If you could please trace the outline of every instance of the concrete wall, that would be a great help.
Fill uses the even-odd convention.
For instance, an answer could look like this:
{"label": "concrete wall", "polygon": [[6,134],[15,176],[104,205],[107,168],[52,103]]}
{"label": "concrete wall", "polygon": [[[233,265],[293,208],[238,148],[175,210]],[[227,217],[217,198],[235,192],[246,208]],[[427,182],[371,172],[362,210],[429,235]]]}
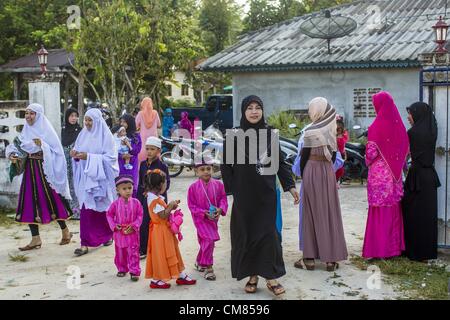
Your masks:
{"label": "concrete wall", "polygon": [[23,176],[15,177],[12,183],[9,180],[9,170],[10,162],[4,156],[4,146],[3,141],[6,140],[10,145],[19,133],[16,128],[21,125],[25,125],[25,119],[17,112],[24,111],[28,104],[28,101],[0,101],[0,126],[4,126],[8,127],[8,132],[4,133],[0,133],[0,201],[0,206],[12,208],[16,207],[17,203],[17,197],[19,190],[22,177]]}
{"label": "concrete wall", "polygon": [[[419,69],[372,69],[370,70],[300,71],[282,72],[240,73],[233,74],[233,102],[235,106],[240,106],[242,99],[251,94],[256,94],[263,99],[265,106],[265,111],[269,114],[275,111],[284,110],[306,109],[308,102],[313,98],[319,96],[326,97],[346,119],[347,125],[359,124],[366,128],[372,122],[373,118],[353,118],[353,89],[358,88],[370,88],[379,87],[392,93],[406,125],[407,124],[405,108],[419,99]],[[240,121],[240,108],[235,108],[235,125]]]}

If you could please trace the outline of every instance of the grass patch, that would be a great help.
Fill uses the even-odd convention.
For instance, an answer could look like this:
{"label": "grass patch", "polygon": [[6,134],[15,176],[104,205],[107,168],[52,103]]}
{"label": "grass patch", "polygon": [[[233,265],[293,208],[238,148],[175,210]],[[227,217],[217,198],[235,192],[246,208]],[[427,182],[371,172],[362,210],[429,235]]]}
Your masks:
{"label": "grass patch", "polygon": [[353,265],[362,270],[367,270],[368,266],[375,265],[379,267],[383,275],[387,276],[387,283],[391,284],[409,299],[440,300],[445,300],[449,298],[448,288],[450,276],[450,272],[446,270],[447,265],[440,263],[436,263],[426,264],[412,261],[403,257],[398,257],[387,260],[376,260],[368,261],[359,256],[352,256],[350,259]]}
{"label": "grass patch", "polygon": [[15,221],[13,216],[11,219],[11,215],[15,216],[15,210],[13,209],[9,209],[1,207],[0,208],[0,226],[7,227],[9,227],[15,224]]}
{"label": "grass patch", "polygon": [[9,260],[13,262],[27,262],[29,259],[29,257],[23,254],[8,254],[9,256]]}

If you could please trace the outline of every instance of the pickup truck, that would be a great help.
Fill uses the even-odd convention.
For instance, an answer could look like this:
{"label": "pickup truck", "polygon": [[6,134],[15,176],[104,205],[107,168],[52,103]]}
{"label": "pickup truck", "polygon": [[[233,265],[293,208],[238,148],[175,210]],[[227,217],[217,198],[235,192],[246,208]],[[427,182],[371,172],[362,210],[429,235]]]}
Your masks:
{"label": "pickup truck", "polygon": [[183,108],[172,108],[172,112],[175,124],[181,120],[181,112],[188,112],[189,116],[189,120],[194,121],[194,119],[198,117],[202,122],[202,129],[205,129],[218,120],[219,129],[223,131],[233,127],[233,96],[230,94],[216,94],[210,96],[203,107]]}

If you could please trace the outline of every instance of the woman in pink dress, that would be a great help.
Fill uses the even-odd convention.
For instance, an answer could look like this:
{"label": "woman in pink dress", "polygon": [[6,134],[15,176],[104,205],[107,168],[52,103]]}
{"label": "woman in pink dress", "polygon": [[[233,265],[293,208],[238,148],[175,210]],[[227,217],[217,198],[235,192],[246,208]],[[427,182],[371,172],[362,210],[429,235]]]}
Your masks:
{"label": "woman in pink dress", "polygon": [[[137,114],[136,119],[136,129],[140,131],[141,141],[145,142],[151,136],[158,137],[157,129],[161,127],[161,122],[159,117],[158,112],[153,109],[153,103],[151,98],[145,97],[141,103],[141,111]],[[141,150],[138,156],[139,163],[147,159],[147,153],[145,148],[145,144],[143,142]]]}
{"label": "woman in pink dress", "polygon": [[377,115],[376,119],[369,128],[366,155],[366,162],[369,167],[368,186],[367,185],[369,209],[363,248],[363,257],[368,259],[373,258],[387,258],[399,256],[405,248],[401,203],[403,194],[402,171],[409,149],[409,139],[400,115],[391,95],[387,92],[380,92],[372,98]]}

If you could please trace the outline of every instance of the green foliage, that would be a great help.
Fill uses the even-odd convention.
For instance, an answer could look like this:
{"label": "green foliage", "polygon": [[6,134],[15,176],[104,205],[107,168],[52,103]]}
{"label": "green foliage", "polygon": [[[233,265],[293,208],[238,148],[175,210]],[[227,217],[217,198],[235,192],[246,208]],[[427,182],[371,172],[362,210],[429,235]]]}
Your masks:
{"label": "green foliage", "polygon": [[351,2],[353,0],[274,0],[250,0],[250,9],[244,21],[244,32],[248,32],[258,30],[265,27],[291,19],[295,17],[314,12],[319,11],[325,8],[331,7],[342,4]]}
{"label": "green foliage", "polygon": [[161,109],[164,110],[164,109],[169,107],[172,108],[192,108],[197,106],[195,102],[188,99],[179,99],[177,100],[164,98],[161,103]]}
{"label": "green foliage", "polygon": [[[282,112],[275,113],[269,116],[266,122],[271,126],[279,130],[281,136],[288,138],[295,138],[296,136],[303,127],[307,125],[307,121],[298,119],[292,112],[286,111],[280,111]],[[289,125],[294,123],[298,126],[294,129],[289,129]]]}

